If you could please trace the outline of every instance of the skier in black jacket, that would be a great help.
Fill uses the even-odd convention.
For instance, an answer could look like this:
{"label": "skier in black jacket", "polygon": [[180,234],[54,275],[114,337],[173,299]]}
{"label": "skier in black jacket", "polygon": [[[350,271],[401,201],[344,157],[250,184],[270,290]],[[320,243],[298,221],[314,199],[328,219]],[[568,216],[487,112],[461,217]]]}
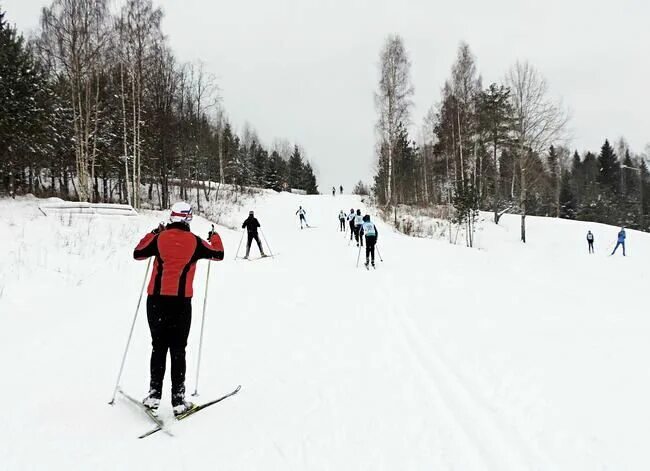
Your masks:
{"label": "skier in black jacket", "polygon": [[254,240],[256,241],[261,255],[261,257],[266,257],[258,234],[258,228],[261,227],[260,223],[254,216],[254,212],[250,210],[248,218],[247,218],[242,225],[242,228],[246,228],[248,237],[247,239],[246,254],[244,259],[248,259],[252,242]]}
{"label": "skier in black jacket", "polygon": [[594,237],[593,233],[589,230],[586,237],[588,244],[588,250],[590,254],[594,253]]}

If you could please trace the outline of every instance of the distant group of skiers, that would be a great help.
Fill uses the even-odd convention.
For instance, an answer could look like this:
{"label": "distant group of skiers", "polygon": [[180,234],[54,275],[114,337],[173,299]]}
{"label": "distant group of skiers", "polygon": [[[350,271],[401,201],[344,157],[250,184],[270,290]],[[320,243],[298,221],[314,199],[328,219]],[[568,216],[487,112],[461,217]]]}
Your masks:
{"label": "distant group of skiers", "polygon": [[[622,227],[618,233],[617,238],[617,242],[610,256],[615,254],[620,245],[622,248],[623,256],[626,256],[625,247],[626,233],[624,227]],[[586,238],[588,245],[588,250],[589,254],[595,253],[594,248],[594,243],[595,239],[594,235],[591,230],[588,230]]]}
{"label": "distant group of skiers", "polygon": [[[332,190],[332,195],[335,196],[336,196],[336,189],[333,185]],[[343,194],[343,188],[342,184],[339,188],[340,192],[340,194]]]}
{"label": "distant group of skiers", "polygon": [[350,241],[355,240],[357,247],[363,247],[363,238],[365,235],[366,245],[366,260],[365,265],[367,268],[370,262],[375,267],[375,248],[378,236],[378,231],[374,223],[372,223],[368,214],[362,216],[360,208],[355,211],[352,207],[348,215],[342,209],[338,216],[340,232],[346,232],[346,220],[350,229]]}
{"label": "distant group of skiers", "polygon": [[[166,365],[167,352],[171,357],[171,399],[174,415],[182,415],[195,405],[185,400],[185,376],[186,368],[185,351],[191,323],[193,280],[197,261],[201,259],[219,261],[224,259],[224,248],[219,234],[212,230],[208,233],[208,242],[191,233],[189,225],[192,219],[192,208],[188,203],[180,202],[172,205],[169,223],[160,225],[142,238],[132,254],[136,260],[143,260],[153,257],[153,267],[147,291],[147,315],[152,341],[150,364],[150,385],[148,394],[142,404],[154,413],[159,408]],[[361,210],[352,208],[348,214],[341,210],[338,216],[340,232],[345,232],[348,225],[350,230],[350,242],[354,239],[360,251],[365,239],[366,268],[371,264],[375,267],[375,251],[379,232],[368,214],[362,216]],[[262,257],[266,257],[257,231],[261,226],[252,210],[241,226],[248,234],[245,259],[249,257],[252,241],[256,242]],[[620,245],[625,256],[626,229],[622,227],[617,236],[617,242],[611,255],[615,254]],[[299,217],[301,229],[308,226],[305,210],[301,205],[296,212]],[[594,253],[595,235],[589,230],[586,236],[589,254]]]}

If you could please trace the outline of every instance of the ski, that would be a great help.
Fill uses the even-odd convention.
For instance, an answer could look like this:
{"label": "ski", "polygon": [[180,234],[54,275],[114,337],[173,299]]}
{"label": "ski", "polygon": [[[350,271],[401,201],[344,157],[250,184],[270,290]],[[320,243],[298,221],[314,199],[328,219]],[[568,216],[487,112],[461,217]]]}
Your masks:
{"label": "ski", "polygon": [[153,411],[143,405],[142,403],[125,392],[120,388],[118,392],[144,412],[150,420],[154,422],[159,430],[163,430],[168,436],[174,436],[166,427],[163,421],[153,413]]}
{"label": "ski", "polygon": [[[238,385],[236,389],[229,393],[219,398],[196,406],[190,409],[184,413],[177,416],[176,417],[177,420],[183,420],[200,411],[210,406],[220,402],[238,393],[241,389],[241,385]],[[159,431],[165,429],[158,426],[139,436],[140,439],[147,437]]]}
{"label": "ski", "polygon": [[237,257],[236,260],[242,260],[251,262],[255,261],[269,258],[273,258],[279,254],[274,254],[272,255],[267,255],[263,257],[247,258],[243,257]]}

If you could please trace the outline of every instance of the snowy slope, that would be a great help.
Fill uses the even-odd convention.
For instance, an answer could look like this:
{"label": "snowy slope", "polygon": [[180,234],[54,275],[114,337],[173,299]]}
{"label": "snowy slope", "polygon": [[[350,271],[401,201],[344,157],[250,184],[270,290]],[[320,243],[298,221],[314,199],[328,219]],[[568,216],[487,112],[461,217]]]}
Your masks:
{"label": "snowy slope", "polygon": [[[0,470],[57,469],[393,470],[399,469],[482,470],[646,470],[650,459],[644,447],[650,438],[649,321],[645,313],[649,236],[629,231],[628,258],[605,256],[605,242],[611,242],[618,228],[530,217],[528,246],[517,243],[518,219],[506,216],[500,227],[486,225],[479,236],[482,250],[470,250],[440,241],[408,238],[379,223],[380,247],[384,260],[375,272],[355,268],[357,252],[337,230],[337,211],[360,205],[354,197],[300,196],[283,193],[258,199],[254,208],[276,258],[250,262],[233,260],[242,233],[222,228],[227,260],[212,266],[199,400],[207,400],[243,384],[239,395],[174,426],[174,439],[159,433],[142,441],[135,438],[151,424],[125,400],[107,406],[147,263],[131,260],[133,245],[166,214],[152,212],[133,218],[103,216],[43,217],[34,200],[0,201],[0,353],[2,373],[0,439]],[[122,384],[124,389],[141,398],[147,391],[149,336],[143,308],[139,317]],[[193,326],[188,349],[188,390],[193,391],[206,262],[200,262],[196,273]],[[588,225],[596,233],[598,254],[588,257],[583,236]],[[301,203],[313,228],[300,231],[295,212]],[[195,217],[193,232],[205,237],[210,223]],[[169,419],[168,395],[162,417]]]}

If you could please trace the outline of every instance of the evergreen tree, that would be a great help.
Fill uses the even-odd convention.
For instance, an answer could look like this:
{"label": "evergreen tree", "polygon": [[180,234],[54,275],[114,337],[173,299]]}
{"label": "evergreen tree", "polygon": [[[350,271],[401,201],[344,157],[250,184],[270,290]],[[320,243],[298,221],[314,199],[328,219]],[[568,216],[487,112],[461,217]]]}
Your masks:
{"label": "evergreen tree", "polygon": [[599,172],[598,182],[605,188],[616,194],[619,192],[620,182],[620,165],[615,153],[608,140],[606,140],[602,147],[598,158]]}
{"label": "evergreen tree", "polygon": [[560,217],[560,166],[558,156],[554,146],[551,145],[547,159],[549,174],[549,195],[548,197],[549,201],[550,215],[556,217]]}
{"label": "evergreen tree", "polygon": [[224,127],[222,139],[224,170],[224,182],[231,184],[237,184],[241,177],[240,173],[241,169],[240,160],[239,138],[233,134],[230,123],[226,123]]}
{"label": "evergreen tree", "polygon": [[254,145],[252,150],[253,156],[253,183],[255,186],[266,187],[265,177],[267,172],[268,160],[269,160],[267,151],[265,150],[259,145]]}
{"label": "evergreen tree", "polygon": [[572,173],[563,170],[560,182],[560,192],[559,197],[560,209],[560,213],[559,217],[567,219],[576,219],[576,214],[577,204],[572,181]]}
{"label": "evergreen tree", "polygon": [[318,194],[318,189],[315,175],[314,175],[312,167],[310,163],[306,163],[303,170],[303,180],[304,190],[309,194]]}
{"label": "evergreen tree", "polygon": [[304,165],[300,151],[297,145],[296,145],[292,154],[289,159],[288,166],[288,184],[290,188],[300,189],[304,189],[304,181],[303,177],[304,173]]}
{"label": "evergreen tree", "polygon": [[628,199],[635,199],[638,197],[637,193],[639,176],[638,175],[638,170],[635,170],[637,167],[633,161],[628,150],[625,151],[625,156],[621,170],[621,194]]}
{"label": "evergreen tree", "polygon": [[268,165],[266,169],[265,180],[265,186],[276,191],[281,191],[285,189],[286,177],[285,179],[286,171],[286,164],[285,162],[276,151],[273,151],[269,159]]}
{"label": "evergreen tree", "polygon": [[22,36],[6,22],[4,12],[0,10],[0,171],[6,178],[10,192],[14,192],[14,175],[29,166],[31,176],[35,161],[43,157],[46,150],[43,146],[42,138],[47,122],[46,107],[50,102],[47,84],[41,69],[34,59],[31,52],[27,47]]}
{"label": "evergreen tree", "polygon": [[503,148],[511,144],[510,139],[510,133],[513,122],[513,112],[510,97],[510,90],[506,87],[492,83],[487,90],[482,91],[479,96],[478,112],[479,120],[479,132],[486,136],[486,143],[492,159],[493,191],[493,203],[494,221],[498,224],[500,207],[502,203],[501,169],[499,167],[499,155]]}

